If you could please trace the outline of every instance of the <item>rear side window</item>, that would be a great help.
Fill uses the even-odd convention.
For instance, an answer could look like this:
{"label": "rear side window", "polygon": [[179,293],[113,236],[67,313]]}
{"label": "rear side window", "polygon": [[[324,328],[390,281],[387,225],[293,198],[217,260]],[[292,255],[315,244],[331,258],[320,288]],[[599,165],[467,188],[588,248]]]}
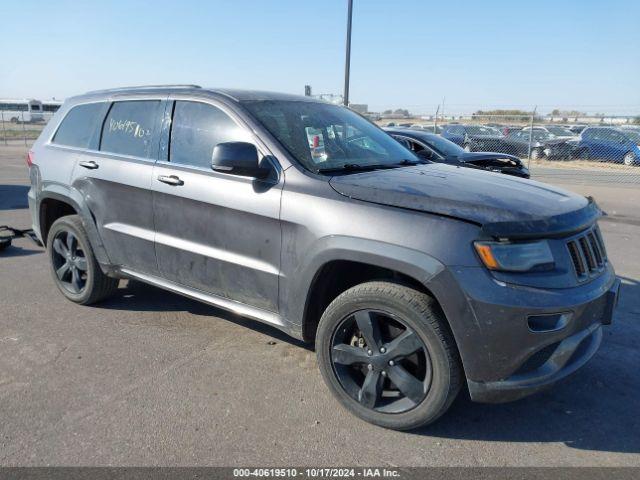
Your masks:
{"label": "rear side window", "polygon": [[83,148],[89,148],[90,146],[102,117],[106,104],[102,103],[93,103],[75,106],[67,114],[61,123],[51,143],[62,145]]}
{"label": "rear side window", "polygon": [[170,162],[178,164],[208,169],[210,167],[213,150],[218,143],[237,141],[251,142],[250,135],[233,121],[228,115],[218,108],[204,103],[188,101],[176,101],[173,116],[170,141]]}
{"label": "rear side window", "polygon": [[151,158],[154,142],[157,146],[157,136],[155,132],[155,127],[158,119],[160,104],[160,100],[131,101],[115,102],[112,106],[103,125],[100,150],[107,152],[145,158]]}

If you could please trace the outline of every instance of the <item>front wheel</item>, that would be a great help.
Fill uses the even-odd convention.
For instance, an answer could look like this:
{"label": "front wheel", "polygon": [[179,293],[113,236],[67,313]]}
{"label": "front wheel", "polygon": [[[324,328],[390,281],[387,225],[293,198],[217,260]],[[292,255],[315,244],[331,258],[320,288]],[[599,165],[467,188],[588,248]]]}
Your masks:
{"label": "front wheel", "polygon": [[344,292],[331,303],[322,316],[316,336],[316,348],[319,366],[325,382],[339,402],[351,412],[368,422],[392,429],[408,430],[433,422],[447,410],[459,392],[462,381],[462,371],[455,343],[448,330],[444,316],[434,299],[422,292],[395,283],[375,281],[358,285]]}
{"label": "front wheel", "polygon": [[87,305],[98,302],[112,295],[117,288],[119,281],[104,274],[96,260],[80,217],[76,215],[69,215],[58,219],[53,224],[47,236],[47,251],[49,256],[51,271],[55,284],[63,295],[70,300],[76,303]]}

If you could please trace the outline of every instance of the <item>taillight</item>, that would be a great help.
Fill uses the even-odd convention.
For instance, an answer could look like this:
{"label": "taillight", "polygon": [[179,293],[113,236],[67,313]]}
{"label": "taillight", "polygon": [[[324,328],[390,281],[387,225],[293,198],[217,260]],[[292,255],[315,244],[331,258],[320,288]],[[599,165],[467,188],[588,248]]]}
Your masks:
{"label": "taillight", "polygon": [[313,138],[313,148],[318,148],[319,146],[319,136],[317,135],[316,134]]}
{"label": "taillight", "polygon": [[34,157],[34,153],[33,151],[29,151],[26,158],[26,162],[29,167],[30,167],[33,165]]}

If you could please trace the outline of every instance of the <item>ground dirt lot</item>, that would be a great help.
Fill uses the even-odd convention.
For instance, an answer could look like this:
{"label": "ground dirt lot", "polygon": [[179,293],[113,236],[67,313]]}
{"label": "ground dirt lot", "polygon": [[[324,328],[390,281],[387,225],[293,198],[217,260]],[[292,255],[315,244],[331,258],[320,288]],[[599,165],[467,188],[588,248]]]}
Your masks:
{"label": "ground dirt lot", "polygon": [[[97,307],[79,307],[63,299],[52,283],[43,251],[24,238],[0,255],[0,465],[133,465],[328,466],[515,465],[548,466],[567,465],[640,465],[640,230],[640,186],[594,176],[555,175],[544,170],[544,181],[558,180],[579,193],[593,195],[609,214],[601,224],[612,261],[624,282],[621,301],[612,326],[606,329],[602,348],[589,365],[551,391],[507,405],[475,405],[462,393],[448,414],[435,425],[412,433],[399,433],[372,426],[352,417],[333,400],[320,377],[312,349],[270,328],[142,284],[122,282],[117,297]],[[30,226],[27,205],[27,174],[23,147],[0,147],[0,223],[25,228]]]}

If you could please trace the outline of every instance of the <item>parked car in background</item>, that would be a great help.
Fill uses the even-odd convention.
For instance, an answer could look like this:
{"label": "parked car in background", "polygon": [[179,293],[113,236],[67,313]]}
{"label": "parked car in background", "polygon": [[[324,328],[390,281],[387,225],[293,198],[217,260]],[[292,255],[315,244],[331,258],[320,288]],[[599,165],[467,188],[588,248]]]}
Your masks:
{"label": "parked car in background", "polygon": [[521,129],[526,132],[530,130],[546,132],[553,135],[557,138],[568,139],[574,139],[578,135],[564,127],[557,125],[545,125],[543,126],[534,126],[532,127],[528,126]]}
{"label": "parked car in background", "polygon": [[573,133],[577,135],[578,135],[588,126],[584,125],[573,125],[569,127],[566,127]]}
{"label": "parked car in background", "polygon": [[529,171],[518,157],[501,153],[491,152],[468,152],[456,144],[438,135],[424,131],[417,131],[410,129],[388,128],[384,130],[420,157],[435,162],[470,168],[474,168],[507,174],[523,178],[530,178]]}
{"label": "parked car in background", "polygon": [[414,124],[409,128],[439,134],[442,132],[442,127],[438,125],[437,126],[432,124]]}
{"label": "parked car in background", "polygon": [[640,158],[640,133],[630,129],[623,129],[612,127],[588,127],[581,133],[580,138],[574,148],[574,156],[578,158],[587,159],[596,159],[606,161],[620,162],[629,166],[634,165],[638,165]]}
{"label": "parked car in background", "polygon": [[536,130],[528,130],[522,129],[507,136],[505,141],[511,146],[516,155],[526,158],[529,154],[529,148],[531,148],[530,155],[530,159],[542,159],[542,158],[566,160],[571,158],[574,151],[574,147],[567,138],[560,138],[546,131]]}
{"label": "parked car in background", "polygon": [[442,136],[447,139],[460,146],[467,152],[488,151],[512,154],[516,154],[511,144],[505,141],[505,136],[496,128],[478,125],[450,124],[443,127]]}

